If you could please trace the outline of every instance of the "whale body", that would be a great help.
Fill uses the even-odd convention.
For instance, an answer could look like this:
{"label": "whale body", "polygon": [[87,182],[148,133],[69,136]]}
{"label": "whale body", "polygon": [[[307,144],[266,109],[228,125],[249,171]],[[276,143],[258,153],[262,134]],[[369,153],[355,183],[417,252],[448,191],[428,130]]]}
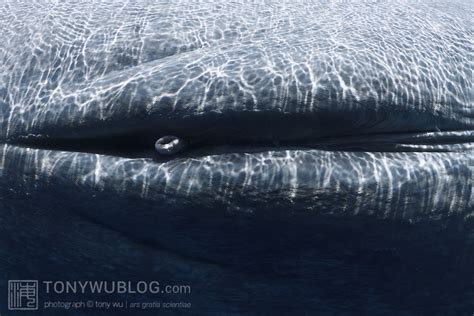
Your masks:
{"label": "whale body", "polygon": [[[380,216],[432,218],[457,213],[465,217],[472,214],[471,189],[474,128],[474,108],[472,102],[472,41],[469,10],[463,10],[463,3],[452,6],[438,2],[411,3],[307,3],[302,8],[288,4],[194,4],[183,10],[183,3],[131,4],[115,3],[73,5],[67,2],[53,7],[6,5],[3,12],[2,79],[1,95],[2,109],[0,136],[4,143],[36,149],[31,151],[4,146],[2,158],[4,173],[11,155],[28,159],[22,166],[36,175],[44,173],[43,163],[49,159],[61,170],[45,171],[54,177],[86,178],[93,187],[105,182],[147,199],[165,200],[170,189],[181,197],[215,195],[232,209],[242,208],[233,198],[253,190],[262,202],[267,196],[280,196],[293,209],[311,209],[325,201],[319,194],[344,197],[347,204],[317,208],[331,212],[341,209],[348,213],[358,213],[360,208]],[[164,162],[149,160],[155,156],[146,153],[157,139],[166,135],[173,135],[195,144],[195,154]],[[76,161],[68,154],[57,154],[62,150],[78,153],[79,164],[71,168],[58,167]],[[48,16],[36,16],[33,10],[53,10]],[[122,182],[130,180],[143,189],[129,188]],[[133,172],[114,166],[134,164]],[[114,168],[99,167],[102,161]],[[76,166],[88,170],[83,175]],[[41,149],[55,149],[52,154]]]}
{"label": "whale body", "polygon": [[[4,254],[16,258],[2,264],[8,278],[46,278],[58,270],[84,278],[80,267],[91,258],[115,268],[106,271],[91,266],[87,275],[142,277],[185,274],[196,283],[195,273],[206,274],[213,290],[222,282],[239,283],[236,258],[254,258],[261,248],[272,249],[276,231],[287,237],[280,247],[304,241],[301,252],[322,247],[311,242],[315,228],[323,230],[327,223],[339,233],[349,227],[361,232],[370,224],[381,244],[388,240],[384,230],[395,225],[410,236],[434,236],[442,226],[446,234],[460,236],[467,250],[474,212],[474,137],[472,4],[467,1],[322,1],[286,2],[103,1],[5,3],[0,6],[0,205],[3,210]],[[37,238],[42,245],[56,239],[53,258],[68,258],[69,266],[56,259],[39,259],[29,264],[26,253],[11,253],[9,244],[33,244]],[[297,272],[298,289],[308,289],[303,271],[323,264],[316,254],[287,265],[285,251],[278,247],[275,264]],[[190,147],[171,156],[158,156],[154,149],[156,140],[169,134]],[[232,309],[246,313],[239,303],[219,296],[217,290],[205,311]],[[259,283],[247,275],[256,267],[242,264],[253,292]],[[319,302],[301,294],[300,301],[324,309]],[[396,304],[379,295],[384,309],[391,310]],[[132,269],[132,258],[137,258],[146,271]],[[39,258],[44,256],[44,247],[29,250]],[[464,308],[464,293],[451,305]],[[434,245],[428,242],[436,257],[443,242]],[[23,272],[12,266],[15,260],[27,267]],[[196,300],[202,303],[208,299],[202,292]],[[271,287],[288,289],[284,281]],[[408,249],[425,249],[418,242]],[[83,249],[77,253],[69,251],[73,246]],[[464,260],[460,271],[469,272]],[[404,258],[405,266],[416,264]],[[233,296],[231,289],[221,295]]]}

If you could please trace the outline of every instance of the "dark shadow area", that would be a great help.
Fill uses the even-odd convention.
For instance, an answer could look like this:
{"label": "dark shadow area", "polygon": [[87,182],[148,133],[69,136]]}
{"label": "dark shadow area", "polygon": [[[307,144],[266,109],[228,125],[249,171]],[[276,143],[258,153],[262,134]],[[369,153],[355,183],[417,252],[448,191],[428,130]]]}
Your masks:
{"label": "dark shadow area", "polygon": [[[158,280],[163,283],[191,284],[191,295],[162,296],[129,294],[115,295],[85,295],[80,298],[127,300],[142,302],[157,300],[192,302],[192,310],[168,311],[169,314],[218,315],[222,312],[240,314],[264,314],[315,313],[322,315],[470,315],[474,307],[474,254],[474,221],[453,217],[445,220],[413,223],[362,216],[317,216],[317,208],[312,214],[275,208],[251,214],[223,212],[217,203],[212,208],[202,209],[173,208],[136,198],[112,198],[109,192],[98,192],[93,196],[76,189],[73,195],[67,186],[51,192],[48,187],[26,190],[14,186],[0,198],[2,210],[0,232],[2,236],[0,263],[3,274],[2,285],[7,279],[72,280]],[[43,293],[41,299],[78,299],[77,295],[47,295]],[[69,311],[43,310],[43,315],[66,315]],[[156,310],[144,310],[133,315],[156,315]],[[93,310],[96,315],[109,315],[110,311]],[[6,287],[1,285],[0,294],[6,298]],[[115,311],[119,315],[130,315],[130,311]],[[88,315],[86,311],[77,311],[76,315]],[[65,199],[54,199],[59,194]]]}

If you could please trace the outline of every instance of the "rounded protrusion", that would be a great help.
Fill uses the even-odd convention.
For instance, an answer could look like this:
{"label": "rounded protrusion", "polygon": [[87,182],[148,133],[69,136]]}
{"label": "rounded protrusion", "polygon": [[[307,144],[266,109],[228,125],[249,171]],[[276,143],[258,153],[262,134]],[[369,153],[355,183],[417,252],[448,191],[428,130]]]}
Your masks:
{"label": "rounded protrusion", "polygon": [[186,147],[185,141],[175,136],[164,136],[162,137],[156,141],[155,146],[156,151],[161,155],[166,155],[168,156],[177,154],[183,151]]}

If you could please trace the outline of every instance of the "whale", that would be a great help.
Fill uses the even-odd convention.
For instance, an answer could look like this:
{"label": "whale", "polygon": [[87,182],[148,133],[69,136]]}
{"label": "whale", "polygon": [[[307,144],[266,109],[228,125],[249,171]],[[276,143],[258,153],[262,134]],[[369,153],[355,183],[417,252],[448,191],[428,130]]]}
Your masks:
{"label": "whale", "polygon": [[[0,195],[2,248],[0,264],[4,272],[0,294],[7,296],[6,279],[79,279],[99,277],[110,279],[187,279],[199,293],[179,298],[193,300],[194,313],[208,314],[233,311],[237,314],[252,314],[252,307],[261,312],[316,309],[322,313],[364,308],[359,304],[334,304],[339,298],[328,296],[346,278],[360,295],[352,302],[374,298],[378,310],[419,314],[421,308],[463,313],[468,310],[470,265],[474,209],[474,111],[472,81],[472,4],[467,1],[303,1],[299,2],[103,1],[9,2],[0,5]],[[453,273],[432,283],[436,305],[424,301],[422,279],[432,279],[447,269]],[[365,267],[381,272],[375,258],[388,261],[389,276],[383,276],[392,289],[380,284]],[[347,270],[356,253],[370,261],[356,261],[360,279]],[[402,290],[413,293],[422,302],[417,305],[408,298],[393,299]],[[276,303],[259,291],[275,291]],[[49,316],[62,311],[42,309],[42,313]],[[334,274],[326,280],[319,274],[324,270]],[[298,294],[291,303],[286,296],[294,290]],[[442,296],[448,282],[451,296]],[[435,260],[415,258],[417,252]],[[399,275],[410,285],[396,283]],[[457,248],[449,246],[452,239],[458,240]]]}

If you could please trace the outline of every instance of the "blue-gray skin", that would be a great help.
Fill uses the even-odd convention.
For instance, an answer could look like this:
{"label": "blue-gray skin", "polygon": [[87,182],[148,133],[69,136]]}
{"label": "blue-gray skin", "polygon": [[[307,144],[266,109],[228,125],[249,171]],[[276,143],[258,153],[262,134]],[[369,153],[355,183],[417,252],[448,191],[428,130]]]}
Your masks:
{"label": "blue-gray skin", "polygon": [[[271,252],[272,261],[260,264],[296,272],[296,288],[302,291],[287,306],[331,311],[333,299],[311,292],[319,286],[305,284],[312,267],[324,267],[324,260],[307,249],[320,249],[309,241],[327,218],[333,227],[351,227],[360,221],[377,220],[371,229],[383,245],[386,226],[406,221],[438,229],[454,218],[470,228],[474,211],[474,107],[472,99],[472,5],[469,1],[346,3],[258,3],[129,2],[113,1],[81,3],[67,1],[59,3],[7,3],[0,5],[0,171],[0,203],[3,213],[1,262],[6,278],[58,279],[72,275],[82,278],[167,278],[173,283],[180,276],[197,287],[206,278],[209,295],[203,290],[194,296],[201,313],[216,311],[248,312],[245,302],[255,297],[261,283],[279,291],[286,301],[294,289],[286,283],[252,278],[248,263],[267,247],[275,247],[275,235],[285,236],[278,244],[286,250],[299,242],[304,246],[290,265],[285,251]],[[62,144],[136,137],[150,141],[149,149],[165,134],[196,145],[194,151],[163,161],[147,154],[124,155],[92,152],[87,145],[61,149]],[[385,301],[372,292],[383,311],[400,310],[398,303]],[[450,291],[459,295],[447,305],[463,309],[467,293],[459,294],[456,287]],[[110,267],[81,270],[91,259]],[[268,311],[274,302],[266,297],[259,308]],[[402,267],[420,264],[405,258]],[[430,228],[423,238],[437,235]],[[19,246],[29,248],[28,253],[17,250]],[[473,230],[462,228],[461,237]],[[446,263],[459,269],[459,262]],[[44,259],[46,248],[51,259]]]}

